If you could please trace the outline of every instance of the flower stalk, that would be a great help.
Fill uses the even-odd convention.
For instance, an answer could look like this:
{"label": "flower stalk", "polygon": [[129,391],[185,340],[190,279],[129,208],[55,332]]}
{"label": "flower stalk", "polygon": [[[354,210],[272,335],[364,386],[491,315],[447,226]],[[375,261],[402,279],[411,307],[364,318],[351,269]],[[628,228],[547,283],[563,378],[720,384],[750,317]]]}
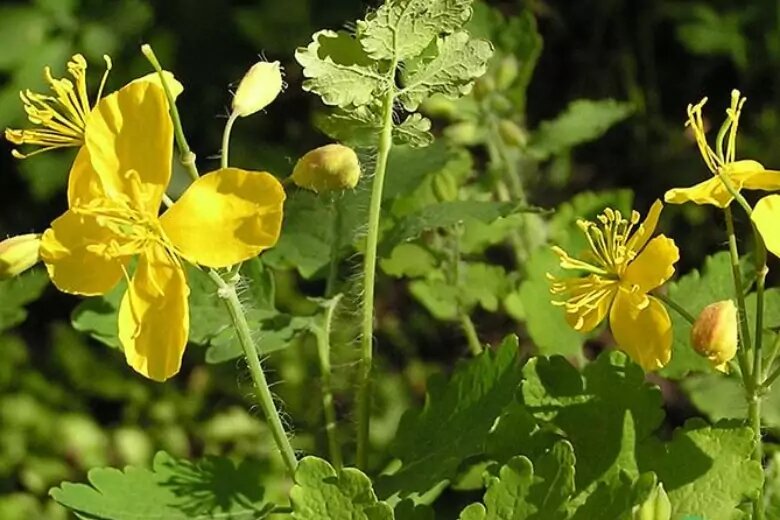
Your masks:
{"label": "flower stalk", "polygon": [[[396,92],[392,75],[388,79],[392,83],[383,101],[382,128],[378,145],[378,152],[369,211],[368,230],[363,269],[364,295],[362,308],[361,353],[357,403],[358,420],[356,462],[358,468],[365,469],[368,460],[371,395],[371,383],[373,348],[375,276],[376,272],[379,225],[385,175],[390,151],[392,146],[393,110]],[[393,63],[390,68],[391,74],[395,74],[397,63]]]}

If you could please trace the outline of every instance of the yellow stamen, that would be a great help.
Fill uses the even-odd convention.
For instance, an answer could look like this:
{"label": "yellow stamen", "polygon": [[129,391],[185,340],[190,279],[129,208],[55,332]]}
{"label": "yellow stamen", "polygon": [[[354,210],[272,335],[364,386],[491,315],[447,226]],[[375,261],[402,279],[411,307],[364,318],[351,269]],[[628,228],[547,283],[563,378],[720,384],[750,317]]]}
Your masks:
{"label": "yellow stamen", "polygon": [[30,153],[23,153],[16,148],[11,152],[15,158],[24,159],[51,150],[65,147],[82,146],[84,139],[84,133],[88,117],[93,107],[101,98],[107,77],[112,65],[110,58],[105,55],[106,67],[94,105],[89,103],[86,82],[87,62],[81,54],[75,54],[67,64],[67,70],[73,80],[65,78],[54,78],[49,67],[44,68],[44,76],[54,95],[45,95],[26,90],[19,94],[29,121],[40,128],[30,129],[6,129],[4,133],[6,139],[15,145],[30,145],[42,147]]}

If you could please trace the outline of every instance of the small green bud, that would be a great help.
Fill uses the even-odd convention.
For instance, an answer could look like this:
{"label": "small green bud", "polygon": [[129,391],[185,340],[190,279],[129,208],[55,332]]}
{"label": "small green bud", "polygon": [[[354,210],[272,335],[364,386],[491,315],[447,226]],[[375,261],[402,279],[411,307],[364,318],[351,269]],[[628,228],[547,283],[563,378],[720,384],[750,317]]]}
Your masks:
{"label": "small green bud", "polygon": [[233,111],[243,118],[261,110],[270,104],[278,95],[283,88],[282,71],[279,61],[265,63],[261,61],[252,66],[241,81],[233,99]]}
{"label": "small green bud", "polygon": [[329,144],[310,151],[298,160],[291,177],[294,183],[298,186],[319,193],[336,190],[353,189],[357,184],[361,175],[361,169],[357,155],[351,148],[338,144]]}
{"label": "small green bud", "polygon": [[457,114],[457,107],[454,101],[442,95],[434,95],[424,100],[421,106],[421,111],[430,116],[445,119],[454,119]]}
{"label": "small green bud", "polygon": [[452,141],[456,144],[470,146],[478,144],[483,141],[483,133],[479,127],[473,122],[467,121],[463,121],[451,125],[444,129],[443,135]]}
{"label": "small green bud", "polygon": [[632,507],[632,520],[671,520],[671,503],[663,487],[663,483],[659,483],[651,492],[645,502],[640,505]]}
{"label": "small green bud", "polygon": [[496,86],[495,81],[491,76],[486,74],[475,81],[474,86],[474,94],[476,99],[479,100],[483,99],[489,94],[494,91]]}
{"label": "small green bud", "polygon": [[512,103],[508,98],[501,94],[497,94],[492,96],[490,102],[490,106],[492,111],[497,114],[505,114],[512,113],[516,112]]}
{"label": "small green bud", "polygon": [[513,55],[509,55],[502,58],[498,66],[496,73],[496,85],[499,90],[505,90],[509,88],[518,76],[519,71],[519,67],[517,59]]}
{"label": "small green bud", "polygon": [[510,120],[504,119],[499,122],[498,127],[499,133],[503,141],[507,144],[514,147],[523,148],[527,143],[527,134],[516,124]]}
{"label": "small green bud", "polygon": [[709,305],[703,309],[697,318],[691,330],[691,341],[695,351],[709,360],[714,364],[716,369],[722,372],[726,372],[728,363],[736,354],[738,342],[738,318],[737,309],[732,300],[724,300]]}
{"label": "small green bud", "polygon": [[11,237],[0,242],[0,279],[7,279],[17,276],[33,266],[40,261],[40,235],[36,234],[27,234],[18,236]]}

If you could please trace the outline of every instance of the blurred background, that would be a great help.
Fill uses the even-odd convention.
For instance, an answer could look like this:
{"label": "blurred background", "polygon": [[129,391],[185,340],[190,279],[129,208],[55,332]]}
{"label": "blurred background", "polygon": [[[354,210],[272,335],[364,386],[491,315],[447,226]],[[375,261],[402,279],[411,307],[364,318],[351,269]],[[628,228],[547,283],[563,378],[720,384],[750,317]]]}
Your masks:
{"label": "blurred background", "polygon": [[[748,97],[741,127],[740,156],[758,159],[768,167],[780,167],[780,3],[758,0],[739,7],[728,1],[517,0],[488,2],[509,17],[528,9],[535,15],[544,46],[528,91],[524,122],[530,127],[555,116],[574,98],[611,98],[632,104],[633,114],[596,141],[574,149],[561,160],[557,176],[531,184],[529,199],[538,206],[553,207],[582,190],[630,188],[642,212],[669,187],[697,183],[706,172],[693,142],[684,129],[686,105],[710,96],[710,113],[718,126],[733,87]],[[67,518],[46,496],[48,489],[64,480],[83,480],[88,468],[100,465],[147,465],[159,448],[186,458],[211,453],[259,457],[274,450],[257,411],[251,408],[251,385],[239,362],[206,365],[203,348],[189,348],[182,373],[164,385],[148,382],[129,370],[119,352],[74,331],[68,322],[79,299],[59,293],[38,277],[28,277],[13,291],[0,288],[0,513],[0,519]],[[144,0],[0,0],[0,128],[27,126],[18,93],[25,88],[44,93],[43,67],[50,66],[56,78],[65,74],[64,65],[73,53],[82,53],[89,63],[89,78],[94,88],[103,72],[103,54],[113,58],[107,93],[151,70],[139,50],[142,43],[151,43],[163,64],[186,86],[179,102],[184,128],[203,172],[217,167],[222,126],[231,99],[229,91],[259,56],[284,64],[288,90],[262,114],[237,122],[233,134],[231,162],[249,169],[263,169],[284,178],[302,153],[329,140],[311,124],[319,100],[301,91],[301,70],[292,57],[296,47],[307,44],[315,29],[344,27],[345,22],[363,17],[374,4],[363,0],[148,1]],[[387,354],[380,383],[376,443],[387,442],[403,409],[423,396],[425,376],[435,364],[448,366],[463,353],[459,332],[432,318],[425,308],[387,280],[381,288],[379,343]],[[42,231],[65,208],[64,187],[73,151],[47,153],[22,162],[11,157],[11,144],[0,140],[0,236]],[[270,357],[271,377],[290,417],[297,447],[312,451],[323,442],[318,413],[307,396],[313,349],[301,346]],[[685,249],[680,271],[698,266],[703,256],[721,246],[722,226],[708,210],[687,206],[666,211],[665,228]],[[291,272],[276,272],[277,306],[290,310],[305,307],[304,295],[321,292],[319,282],[303,281]],[[490,319],[474,317],[487,339],[496,339],[515,326],[502,321],[493,334]],[[269,476],[277,470],[269,461]]]}

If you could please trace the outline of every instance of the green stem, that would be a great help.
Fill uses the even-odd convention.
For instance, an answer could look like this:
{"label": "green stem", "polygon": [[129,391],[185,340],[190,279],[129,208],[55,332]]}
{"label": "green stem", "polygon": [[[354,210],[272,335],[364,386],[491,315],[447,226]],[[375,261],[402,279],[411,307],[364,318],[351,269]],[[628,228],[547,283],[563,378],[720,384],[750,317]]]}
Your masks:
{"label": "green stem", "polygon": [[323,409],[326,422],[325,426],[329,449],[330,461],[338,471],[343,467],[343,461],[337,427],[337,421],[332,390],[330,351],[331,349],[330,340],[333,316],[341,296],[331,299],[326,309],[324,327],[315,329],[315,338],[317,343],[318,355],[321,370]]}
{"label": "green stem", "polygon": [[483,352],[483,348],[480,341],[474,324],[469,315],[465,311],[460,311],[459,314],[460,322],[467,339],[470,353],[474,356],[477,356]]}
{"label": "green stem", "polygon": [[207,274],[218,287],[218,293],[225,303],[229,313],[239,341],[243,349],[256,390],[258,402],[266,418],[275,442],[290,475],[293,476],[297,466],[297,462],[294,451],[285,432],[281,418],[275,404],[256,349],[247,320],[238,297],[234,284],[226,282],[217,272],[212,270]]}
{"label": "green stem", "polygon": [[238,113],[234,111],[230,115],[227,120],[223,133],[222,142],[221,168],[227,168],[229,163],[229,152],[230,136],[232,131],[232,127],[239,115]]}
{"label": "green stem", "polygon": [[765,372],[763,376],[762,389],[767,390],[768,388],[774,380],[770,381],[772,377],[776,378],[780,373],[780,366],[770,375],[768,375],[775,361],[780,350],[780,334],[776,334],[772,345],[772,349],[766,361],[765,367]]}
{"label": "green stem", "polygon": [[737,352],[739,364],[743,377],[743,382],[749,395],[753,390],[752,375],[748,363],[747,353],[750,351],[752,345],[746,311],[743,280],[739,264],[739,256],[731,209],[727,206],[724,210],[728,239],[732,276],[735,288],[735,294],[737,301],[739,326],[740,346]]}
{"label": "green stem", "polygon": [[658,293],[654,293],[653,295],[675,311],[682,317],[692,325],[696,322],[696,318],[679,304],[664,294]]}
{"label": "green stem", "polygon": [[163,70],[153,50],[148,44],[144,44],[141,48],[142,52],[158,74],[169,105],[169,111],[174,127],[174,133],[177,144],[180,151],[180,161],[184,165],[193,181],[199,177],[196,165],[196,156],[191,150],[185,136],[174,97],[163,72]]}
{"label": "green stem", "polygon": [[[371,382],[373,347],[375,274],[376,270],[379,227],[384,181],[389,154],[392,144],[393,116],[393,107],[395,99],[395,86],[391,85],[383,101],[383,124],[378,147],[378,152],[369,211],[368,230],[363,270],[364,292],[362,311],[361,352],[357,407],[358,422],[357,427],[357,447],[356,462],[358,468],[365,469],[368,459],[371,398]],[[393,63],[390,69],[394,75],[397,64]]]}

